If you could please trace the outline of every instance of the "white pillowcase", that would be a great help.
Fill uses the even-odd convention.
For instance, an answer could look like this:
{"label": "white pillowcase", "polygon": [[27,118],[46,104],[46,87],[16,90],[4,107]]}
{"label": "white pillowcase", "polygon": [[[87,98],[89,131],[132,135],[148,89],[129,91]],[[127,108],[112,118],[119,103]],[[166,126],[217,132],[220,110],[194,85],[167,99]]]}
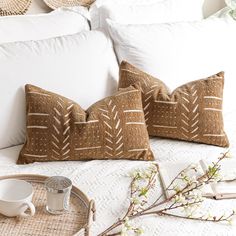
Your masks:
{"label": "white pillowcase", "polygon": [[225,102],[224,107],[226,112],[235,109],[231,101],[235,99],[236,87],[236,74],[234,46],[236,41],[236,22],[229,18],[210,18],[197,22],[173,23],[145,25],[124,25],[109,21],[109,29],[119,61],[125,60],[144,71],[164,81],[169,87],[172,90],[185,83],[190,81],[207,77],[221,71],[225,71]]}
{"label": "white pillowcase", "polygon": [[0,17],[0,44],[10,42],[45,39],[48,38],[77,33],[83,30],[89,30],[89,26],[87,18],[89,17],[89,14],[87,8],[81,7],[75,7],[73,8],[64,8],[58,9],[50,13],[31,15],[9,16],[4,17]]}
{"label": "white pillowcase", "polygon": [[164,0],[148,1],[144,4],[139,4],[137,3],[133,4],[129,1],[124,2],[107,0],[108,1],[97,2],[91,7],[90,11],[91,19],[91,23],[92,29],[98,28],[102,28],[106,26],[106,19],[110,19],[115,21],[119,23],[130,24],[141,24],[160,23],[169,22],[188,21],[199,20],[203,18],[203,13],[202,8],[203,4],[203,0]]}
{"label": "white pillowcase", "polygon": [[118,64],[112,46],[111,40],[104,33],[96,31],[83,31],[83,32],[69,36],[60,37],[37,41],[18,42],[0,45],[0,63],[1,67],[0,90],[0,149],[14,145],[20,144],[24,142],[25,132],[25,103],[24,86],[29,83],[55,92],[78,102],[85,109],[95,102],[111,94],[117,90]]}

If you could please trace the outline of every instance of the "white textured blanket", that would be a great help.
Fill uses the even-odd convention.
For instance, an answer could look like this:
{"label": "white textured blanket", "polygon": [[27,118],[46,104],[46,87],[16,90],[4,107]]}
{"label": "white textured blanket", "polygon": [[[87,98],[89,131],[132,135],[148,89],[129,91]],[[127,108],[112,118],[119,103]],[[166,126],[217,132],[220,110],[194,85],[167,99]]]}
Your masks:
{"label": "white textured blanket", "polygon": [[[97,221],[92,225],[91,236],[96,235],[113,223],[116,219],[124,214],[128,204],[129,189],[130,179],[128,175],[131,171],[138,168],[142,168],[150,164],[146,162],[132,161],[100,161],[78,162],[69,162],[37,163],[21,166],[15,164],[21,146],[17,146],[8,149],[0,150],[0,175],[14,174],[19,173],[29,173],[49,175],[63,175],[71,178],[74,184],[87,194],[90,198],[95,200],[97,208]],[[236,235],[236,226],[231,226],[220,223],[216,223],[200,222],[170,217],[161,217],[150,216],[134,221],[137,226],[143,225],[146,236],[158,235],[171,236],[186,236],[184,235],[198,236],[213,235],[232,236]],[[194,162],[203,158],[208,158],[212,159],[217,158],[224,149],[212,146],[160,139],[151,139],[151,145],[156,158],[156,162],[187,160]],[[221,214],[227,210],[236,209],[236,200],[223,200],[219,201],[213,200],[207,200],[205,208],[217,214]],[[228,114],[225,119],[227,129],[231,143],[231,152],[236,160],[236,113],[234,114]],[[161,193],[162,189],[158,182],[156,192]]]}

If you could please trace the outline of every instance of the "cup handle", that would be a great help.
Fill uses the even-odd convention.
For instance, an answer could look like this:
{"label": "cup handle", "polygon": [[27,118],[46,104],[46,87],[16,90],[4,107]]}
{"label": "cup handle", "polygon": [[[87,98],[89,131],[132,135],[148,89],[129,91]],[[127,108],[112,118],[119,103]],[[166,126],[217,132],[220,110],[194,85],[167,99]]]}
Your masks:
{"label": "cup handle", "polygon": [[27,214],[24,212],[20,214],[20,217],[26,218],[27,217],[34,216],[35,214],[35,207],[32,202],[29,202],[25,203],[21,206],[27,206],[30,210],[30,214]]}

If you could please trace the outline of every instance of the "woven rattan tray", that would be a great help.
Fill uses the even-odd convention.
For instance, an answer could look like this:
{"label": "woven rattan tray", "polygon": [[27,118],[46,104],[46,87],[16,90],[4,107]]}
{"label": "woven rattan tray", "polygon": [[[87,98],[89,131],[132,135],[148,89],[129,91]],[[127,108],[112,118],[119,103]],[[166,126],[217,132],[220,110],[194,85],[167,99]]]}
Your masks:
{"label": "woven rattan tray", "polygon": [[33,185],[34,190],[33,203],[36,208],[36,213],[34,217],[24,218],[8,218],[0,214],[0,235],[3,236],[61,236],[89,236],[89,228],[91,224],[95,219],[95,206],[94,201],[90,201],[84,193],[74,186],[72,188],[72,192],[70,202],[70,210],[62,215],[52,215],[46,212],[45,208],[46,200],[46,191],[44,187],[44,181],[49,177],[38,175],[13,175],[9,176],[0,177],[0,180],[5,179],[18,179],[25,180],[29,182]]}

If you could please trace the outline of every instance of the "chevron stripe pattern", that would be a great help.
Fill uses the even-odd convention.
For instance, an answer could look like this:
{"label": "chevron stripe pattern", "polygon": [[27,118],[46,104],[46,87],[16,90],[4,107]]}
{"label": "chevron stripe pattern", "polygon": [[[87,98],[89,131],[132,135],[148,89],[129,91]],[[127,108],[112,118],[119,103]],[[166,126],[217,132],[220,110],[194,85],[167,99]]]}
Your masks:
{"label": "chevron stripe pattern", "polygon": [[181,107],[182,112],[180,114],[180,122],[182,139],[186,139],[190,141],[199,141],[200,133],[200,119],[199,114],[200,116],[199,100],[198,91],[195,84],[194,84],[188,88],[189,89],[183,92],[181,97],[182,101],[181,103],[182,109]]}
{"label": "chevron stripe pattern", "polygon": [[72,113],[72,109],[74,105],[72,102],[67,100],[60,97],[58,97],[58,99],[55,104],[52,111],[55,114],[52,114],[53,118],[54,121],[52,126],[53,128],[51,134],[51,140],[52,152],[51,157],[56,160],[66,160],[70,158],[70,131],[71,133],[70,126],[71,119],[70,114]]}
{"label": "chevron stripe pattern", "polygon": [[103,122],[105,129],[105,154],[108,158],[111,157],[115,157],[120,159],[125,157],[122,155],[124,154],[124,150],[123,149],[124,143],[122,127],[120,115],[116,105],[113,101],[112,99],[109,99],[106,104],[106,107],[104,104],[103,110],[101,114],[104,117]]}
{"label": "chevron stripe pattern", "polygon": [[27,133],[26,142],[22,149],[18,162],[18,164],[35,162],[69,160],[113,159],[152,160],[153,160],[153,155],[150,149],[148,133],[146,128],[144,114],[142,108],[142,103],[141,94],[139,90],[132,88],[125,89],[117,93],[113,96],[106,98],[94,104],[86,112],[76,103],[66,98],[31,85],[26,85],[26,91],[27,113]]}
{"label": "chevron stripe pattern", "polygon": [[224,77],[224,73],[222,72],[207,78],[185,84],[175,90],[170,94],[165,84],[161,81],[143,72],[126,62],[121,62],[119,87],[122,88],[128,87],[132,85],[139,88],[142,92],[142,97],[143,107],[149,135],[154,136],[188,141],[215,145],[225,147],[229,147],[229,142],[226,134],[224,131],[222,109],[223,93]]}

